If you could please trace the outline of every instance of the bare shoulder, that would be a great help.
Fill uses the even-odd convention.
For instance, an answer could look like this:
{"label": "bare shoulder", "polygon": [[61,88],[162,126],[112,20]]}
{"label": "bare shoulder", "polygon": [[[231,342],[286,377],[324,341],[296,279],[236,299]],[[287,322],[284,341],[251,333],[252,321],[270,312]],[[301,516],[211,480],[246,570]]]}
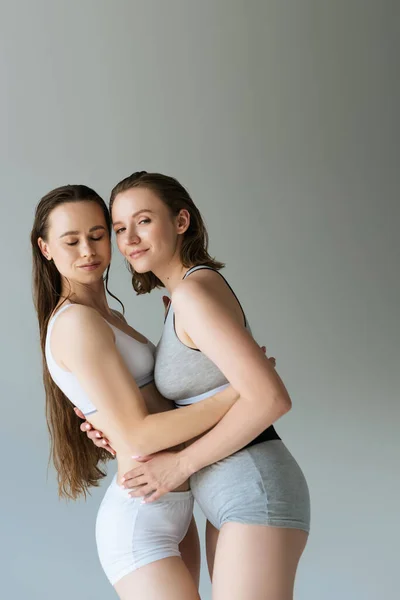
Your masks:
{"label": "bare shoulder", "polygon": [[216,272],[209,269],[201,269],[193,273],[188,277],[180,282],[173,292],[171,297],[172,301],[175,305],[183,303],[189,300],[193,300],[201,298],[213,297],[213,296],[217,297],[224,291],[227,286],[223,278]]}
{"label": "bare shoulder", "polygon": [[61,338],[64,343],[68,344],[69,341],[74,342],[82,340],[93,341],[105,336],[113,338],[113,334],[111,329],[97,311],[90,307],[76,304],[64,311],[58,316],[53,329],[53,340],[57,343]]}
{"label": "bare shoulder", "polygon": [[172,301],[176,312],[184,316],[204,318],[206,313],[217,316],[223,313],[230,316],[233,320],[242,325],[244,324],[243,312],[240,304],[237,298],[223,277],[218,273],[208,269],[203,269],[195,272],[181,282],[174,291],[172,295]]}
{"label": "bare shoulder", "polygon": [[194,272],[188,277],[180,282],[172,294],[172,300],[176,308],[183,308],[188,303],[211,302],[235,309],[237,309],[238,301],[223,276],[217,272],[209,269],[203,269]]}

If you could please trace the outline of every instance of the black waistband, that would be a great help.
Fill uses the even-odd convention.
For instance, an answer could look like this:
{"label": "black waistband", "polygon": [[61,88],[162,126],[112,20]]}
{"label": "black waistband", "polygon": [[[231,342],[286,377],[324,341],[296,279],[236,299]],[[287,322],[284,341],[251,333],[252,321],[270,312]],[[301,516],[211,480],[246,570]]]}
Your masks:
{"label": "black waistband", "polygon": [[261,443],[267,441],[275,440],[279,440],[281,439],[279,435],[277,433],[274,427],[275,426],[270,426],[265,430],[258,436],[253,440],[247,444],[244,448],[247,448],[259,443]]}

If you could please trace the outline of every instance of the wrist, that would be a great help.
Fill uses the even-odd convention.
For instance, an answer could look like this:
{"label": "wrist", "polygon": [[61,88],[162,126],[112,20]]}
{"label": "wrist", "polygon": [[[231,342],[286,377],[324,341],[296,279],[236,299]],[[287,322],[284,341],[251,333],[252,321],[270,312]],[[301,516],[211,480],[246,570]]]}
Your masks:
{"label": "wrist", "polygon": [[190,451],[190,446],[185,448],[178,453],[178,456],[180,469],[185,475],[188,478],[196,472],[202,467],[195,463],[197,462],[194,457]]}

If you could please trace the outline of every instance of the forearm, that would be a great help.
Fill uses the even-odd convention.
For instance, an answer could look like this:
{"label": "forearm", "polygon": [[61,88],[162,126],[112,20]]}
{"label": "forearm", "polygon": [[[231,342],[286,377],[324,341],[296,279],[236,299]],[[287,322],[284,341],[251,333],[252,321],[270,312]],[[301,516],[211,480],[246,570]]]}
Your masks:
{"label": "forearm", "polygon": [[146,455],[170,448],[199,436],[214,427],[224,416],[239,396],[230,385],[229,387],[215,395],[195,404],[158,414],[150,414],[146,416],[138,427],[131,431],[130,438],[134,455]]}
{"label": "forearm", "polygon": [[181,451],[179,455],[185,468],[189,474],[193,474],[204,467],[214,463],[240,450],[259,435],[265,429],[273,423],[290,409],[290,400],[277,396],[265,405],[260,403],[255,406],[253,402],[241,397],[214,428],[192,444]]}

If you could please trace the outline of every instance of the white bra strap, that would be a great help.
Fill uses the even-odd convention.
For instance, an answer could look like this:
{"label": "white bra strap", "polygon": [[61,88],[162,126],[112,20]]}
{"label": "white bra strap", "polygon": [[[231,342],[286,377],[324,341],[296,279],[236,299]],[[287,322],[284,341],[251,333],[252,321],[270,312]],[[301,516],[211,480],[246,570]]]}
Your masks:
{"label": "white bra strap", "polygon": [[49,334],[51,330],[57,317],[69,307],[75,305],[71,303],[72,304],[66,304],[63,306],[55,313],[53,315],[50,319],[47,328]]}

